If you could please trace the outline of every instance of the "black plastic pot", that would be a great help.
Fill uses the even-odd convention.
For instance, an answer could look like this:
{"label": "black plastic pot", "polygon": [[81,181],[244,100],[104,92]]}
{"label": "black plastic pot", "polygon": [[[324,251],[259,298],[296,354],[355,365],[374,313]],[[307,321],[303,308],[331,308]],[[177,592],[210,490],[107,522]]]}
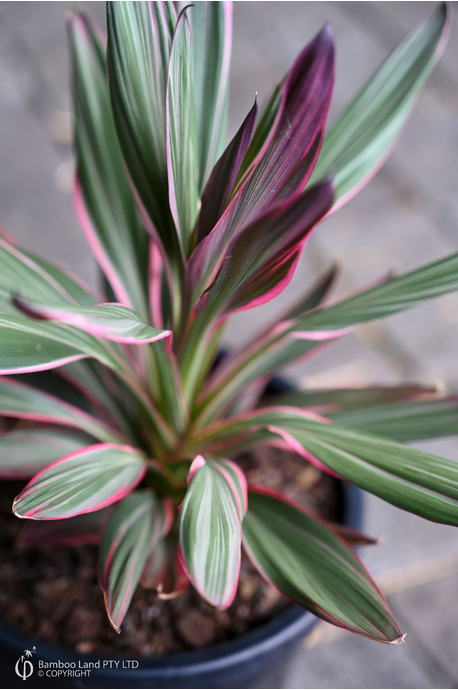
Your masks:
{"label": "black plastic pot", "polygon": [[[317,620],[313,615],[291,604],[287,610],[271,621],[236,639],[206,649],[157,658],[141,658],[134,660],[126,660],[116,656],[109,657],[80,654],[72,650],[35,639],[5,624],[0,623],[0,651],[2,677],[5,687],[66,688],[224,688],[281,687],[288,660],[302,639],[313,627]],[[362,494],[354,485],[342,484],[342,522],[355,528],[361,527],[362,507]],[[33,668],[20,659],[25,650],[32,650],[33,645],[37,648],[30,660]],[[81,675],[87,662],[96,664],[89,674]],[[119,661],[118,668],[106,662]],[[53,661],[55,668],[43,667]],[[68,671],[74,671],[75,675],[69,678]]]}

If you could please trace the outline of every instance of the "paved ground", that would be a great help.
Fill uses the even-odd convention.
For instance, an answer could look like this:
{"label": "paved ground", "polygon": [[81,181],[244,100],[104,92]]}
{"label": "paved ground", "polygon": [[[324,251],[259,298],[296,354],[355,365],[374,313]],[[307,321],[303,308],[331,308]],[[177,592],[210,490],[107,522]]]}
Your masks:
{"label": "paved ground", "polygon": [[[312,241],[288,293],[253,317],[253,312],[242,314],[228,342],[233,343],[269,319],[290,297],[336,258],[344,262],[344,272],[337,291],[342,294],[384,275],[389,269],[406,270],[456,250],[458,242],[457,160],[458,148],[458,45],[455,28],[446,53],[424,92],[398,148],[378,176],[358,197],[324,224]],[[0,11],[0,222],[30,247],[66,263],[92,283],[96,276],[73,213],[70,192],[72,164],[69,136],[67,65],[64,26],[65,3],[1,2]],[[366,551],[365,560],[383,588],[403,629],[408,633],[407,644],[393,649],[342,633],[324,624],[303,645],[287,675],[284,687],[301,688],[452,688],[458,685],[458,531],[416,519],[371,497],[366,497],[366,531],[386,537],[382,545]],[[331,119],[405,31],[435,6],[428,2],[341,2],[236,2],[233,80],[230,127],[233,131],[250,106],[255,91],[265,95],[270,85],[284,73],[299,50],[328,18],[336,35],[338,68]],[[394,317],[377,326],[370,325],[294,372],[310,385],[444,380],[452,391],[457,389],[458,298],[455,294],[403,316]],[[458,460],[457,440],[422,444],[435,452]],[[80,3],[103,22],[103,3]],[[457,15],[457,3],[451,3],[452,12]]]}

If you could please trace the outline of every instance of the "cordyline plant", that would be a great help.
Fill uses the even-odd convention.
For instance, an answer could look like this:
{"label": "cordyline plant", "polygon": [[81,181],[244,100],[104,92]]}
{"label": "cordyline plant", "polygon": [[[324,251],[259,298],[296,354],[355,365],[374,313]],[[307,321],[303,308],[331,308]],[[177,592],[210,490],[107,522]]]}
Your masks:
{"label": "cordyline plant", "polygon": [[35,520],[25,539],[28,544],[100,541],[99,575],[110,621],[118,631],[138,583],[169,597],[191,583],[207,602],[220,609],[230,606],[238,585],[242,545],[261,575],[288,598],[327,621],[378,641],[398,643],[404,638],[383,597],[353,550],[355,535],[323,521],[285,497],[256,486],[248,487],[236,457],[258,443],[289,449],[326,472],[347,479],[391,503],[435,522],[458,525],[458,463],[406,446],[401,442],[456,432],[457,400],[418,385],[295,392],[264,404],[261,395],[268,380],[284,366],[316,352],[364,322],[405,310],[458,288],[458,253],[331,304],[323,304],[336,271],[331,270],[284,315],[246,346],[232,352],[216,365],[223,329],[230,314],[268,302],[287,287],[311,230],[362,187],[387,157],[410,112],[418,92],[443,49],[448,31],[447,9],[443,4],[395,49],[324,136],[334,77],[334,43],[327,25],[300,54],[258,118],[256,101],[228,146],[224,146],[232,27],[232,4],[201,2],[180,12],[168,2],[117,2],[107,3],[108,41],[83,14],[74,14],[67,20],[71,46],[77,170],[73,197],[81,225],[104,276],[104,304],[69,273],[6,238],[1,240],[0,393],[1,415],[40,422],[6,432],[0,439],[2,477],[31,479],[13,503],[16,516]]}

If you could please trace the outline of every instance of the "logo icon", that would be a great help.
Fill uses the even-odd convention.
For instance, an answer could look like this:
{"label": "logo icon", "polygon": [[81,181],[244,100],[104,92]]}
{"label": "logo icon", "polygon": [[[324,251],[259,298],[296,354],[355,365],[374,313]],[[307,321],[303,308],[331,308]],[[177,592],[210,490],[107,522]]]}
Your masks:
{"label": "logo icon", "polygon": [[37,647],[33,646],[32,650],[25,650],[21,656],[16,663],[15,667],[15,671],[17,675],[25,681],[28,678],[32,675],[34,670],[32,662],[30,660],[33,654],[36,653],[36,648]]}

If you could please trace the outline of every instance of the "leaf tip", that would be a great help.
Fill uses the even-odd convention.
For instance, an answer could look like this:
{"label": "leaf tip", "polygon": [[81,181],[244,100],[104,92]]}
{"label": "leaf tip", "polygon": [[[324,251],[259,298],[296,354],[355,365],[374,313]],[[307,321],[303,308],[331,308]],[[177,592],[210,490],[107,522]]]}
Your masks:
{"label": "leaf tip", "polygon": [[399,637],[389,642],[390,645],[399,645],[405,643],[407,633],[403,634]]}

